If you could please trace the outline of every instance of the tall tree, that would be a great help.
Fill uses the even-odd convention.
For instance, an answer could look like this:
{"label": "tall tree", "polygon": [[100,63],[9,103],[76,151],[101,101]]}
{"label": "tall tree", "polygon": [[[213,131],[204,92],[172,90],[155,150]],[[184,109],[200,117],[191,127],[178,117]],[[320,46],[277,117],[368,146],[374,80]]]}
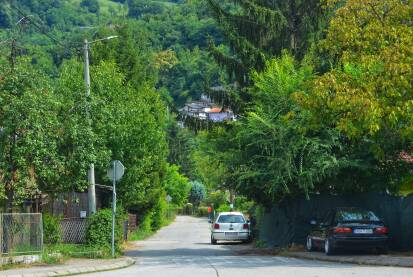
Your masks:
{"label": "tall tree", "polygon": [[297,94],[297,98],[312,115],[312,128],[320,130],[332,126],[346,137],[346,153],[363,162],[361,166],[348,171],[342,171],[339,178],[333,183],[337,184],[341,182],[351,184],[354,189],[360,191],[375,190],[397,192],[403,176],[411,175],[409,160],[412,151],[413,119],[412,115],[413,99],[411,92],[413,88],[413,22],[412,18],[413,8],[413,1],[383,0],[355,0],[341,1],[333,0],[328,3],[336,12],[327,31],[327,37],[319,44],[335,64],[330,71],[316,78],[312,84],[309,93]]}
{"label": "tall tree", "polygon": [[57,119],[59,104],[47,77],[32,69],[25,59],[17,62],[14,68],[1,64],[0,69],[0,182],[6,198],[6,208],[10,211],[13,206],[22,200],[35,198],[43,190],[59,189],[59,177],[62,172],[63,163],[58,151],[58,140],[62,130]]}
{"label": "tall tree", "polygon": [[243,1],[235,0],[218,1],[214,0],[206,0],[225,35],[230,51],[226,52],[212,46],[212,53],[217,61],[226,68],[229,73],[241,86],[250,82],[248,75],[252,69],[260,71],[264,69],[266,59],[276,55],[280,55],[283,49],[287,49],[296,57],[303,57],[309,47],[319,33],[323,10],[321,0],[277,0],[273,1],[265,0],[247,0]]}

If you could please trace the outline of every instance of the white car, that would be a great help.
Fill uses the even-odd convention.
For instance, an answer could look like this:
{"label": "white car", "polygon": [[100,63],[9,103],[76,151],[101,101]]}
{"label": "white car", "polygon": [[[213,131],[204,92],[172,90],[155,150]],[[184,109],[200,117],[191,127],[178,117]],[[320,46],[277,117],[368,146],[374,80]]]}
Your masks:
{"label": "white car", "polygon": [[245,218],[243,214],[239,212],[222,212],[224,213],[219,213],[215,221],[211,226],[211,244],[215,244],[219,241],[238,241],[249,242],[251,239],[250,224]]}

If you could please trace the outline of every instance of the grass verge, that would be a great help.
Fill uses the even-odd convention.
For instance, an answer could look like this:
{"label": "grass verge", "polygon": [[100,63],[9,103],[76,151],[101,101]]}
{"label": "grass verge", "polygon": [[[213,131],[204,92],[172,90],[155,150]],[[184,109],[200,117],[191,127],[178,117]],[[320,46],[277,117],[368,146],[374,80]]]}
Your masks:
{"label": "grass verge", "polygon": [[[139,228],[130,234],[128,241],[136,241],[143,240],[153,235],[157,232],[157,230],[153,230],[148,226],[147,226],[143,228]],[[168,226],[169,225],[175,220],[176,216],[175,214],[174,214],[169,217],[166,217],[163,221],[162,223],[162,227]]]}
{"label": "grass verge", "polygon": [[100,248],[88,245],[76,244],[55,244],[51,245],[46,245],[43,252],[42,257],[42,262],[49,264],[53,264],[64,263],[67,259],[74,258],[86,258],[93,259],[110,258],[110,249],[104,248]]}

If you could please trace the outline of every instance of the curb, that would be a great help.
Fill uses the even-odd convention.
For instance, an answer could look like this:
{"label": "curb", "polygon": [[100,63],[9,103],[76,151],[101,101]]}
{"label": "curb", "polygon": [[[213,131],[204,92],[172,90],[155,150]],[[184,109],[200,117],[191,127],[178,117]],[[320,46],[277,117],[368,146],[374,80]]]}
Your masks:
{"label": "curb", "polygon": [[404,256],[401,261],[394,257],[396,259],[391,259],[381,260],[374,260],[360,259],[360,257],[350,257],[330,256],[312,255],[308,253],[292,252],[283,252],[278,255],[287,257],[304,259],[311,260],[331,262],[352,264],[374,266],[381,266],[402,267],[413,268],[413,258],[406,259]]}
{"label": "curb", "polygon": [[47,271],[29,273],[19,274],[5,275],[5,277],[38,277],[61,276],[69,276],[90,273],[94,273],[107,271],[116,270],[128,267],[133,265],[137,262],[133,259],[128,257],[110,264],[93,266],[75,267],[68,269],[63,269]]}

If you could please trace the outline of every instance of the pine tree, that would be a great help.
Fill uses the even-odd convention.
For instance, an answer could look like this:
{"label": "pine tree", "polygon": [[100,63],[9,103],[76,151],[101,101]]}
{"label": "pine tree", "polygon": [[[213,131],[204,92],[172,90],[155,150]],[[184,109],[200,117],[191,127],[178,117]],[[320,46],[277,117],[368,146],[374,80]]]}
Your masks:
{"label": "pine tree", "polygon": [[223,1],[207,0],[209,6],[225,35],[231,53],[226,53],[211,44],[211,50],[212,54],[219,64],[227,69],[228,73],[240,86],[249,85],[248,73],[252,70],[262,71],[265,65],[265,60],[270,57],[279,56],[285,48],[296,58],[302,58],[320,31],[322,15],[322,1],[318,0],[227,0]]}

